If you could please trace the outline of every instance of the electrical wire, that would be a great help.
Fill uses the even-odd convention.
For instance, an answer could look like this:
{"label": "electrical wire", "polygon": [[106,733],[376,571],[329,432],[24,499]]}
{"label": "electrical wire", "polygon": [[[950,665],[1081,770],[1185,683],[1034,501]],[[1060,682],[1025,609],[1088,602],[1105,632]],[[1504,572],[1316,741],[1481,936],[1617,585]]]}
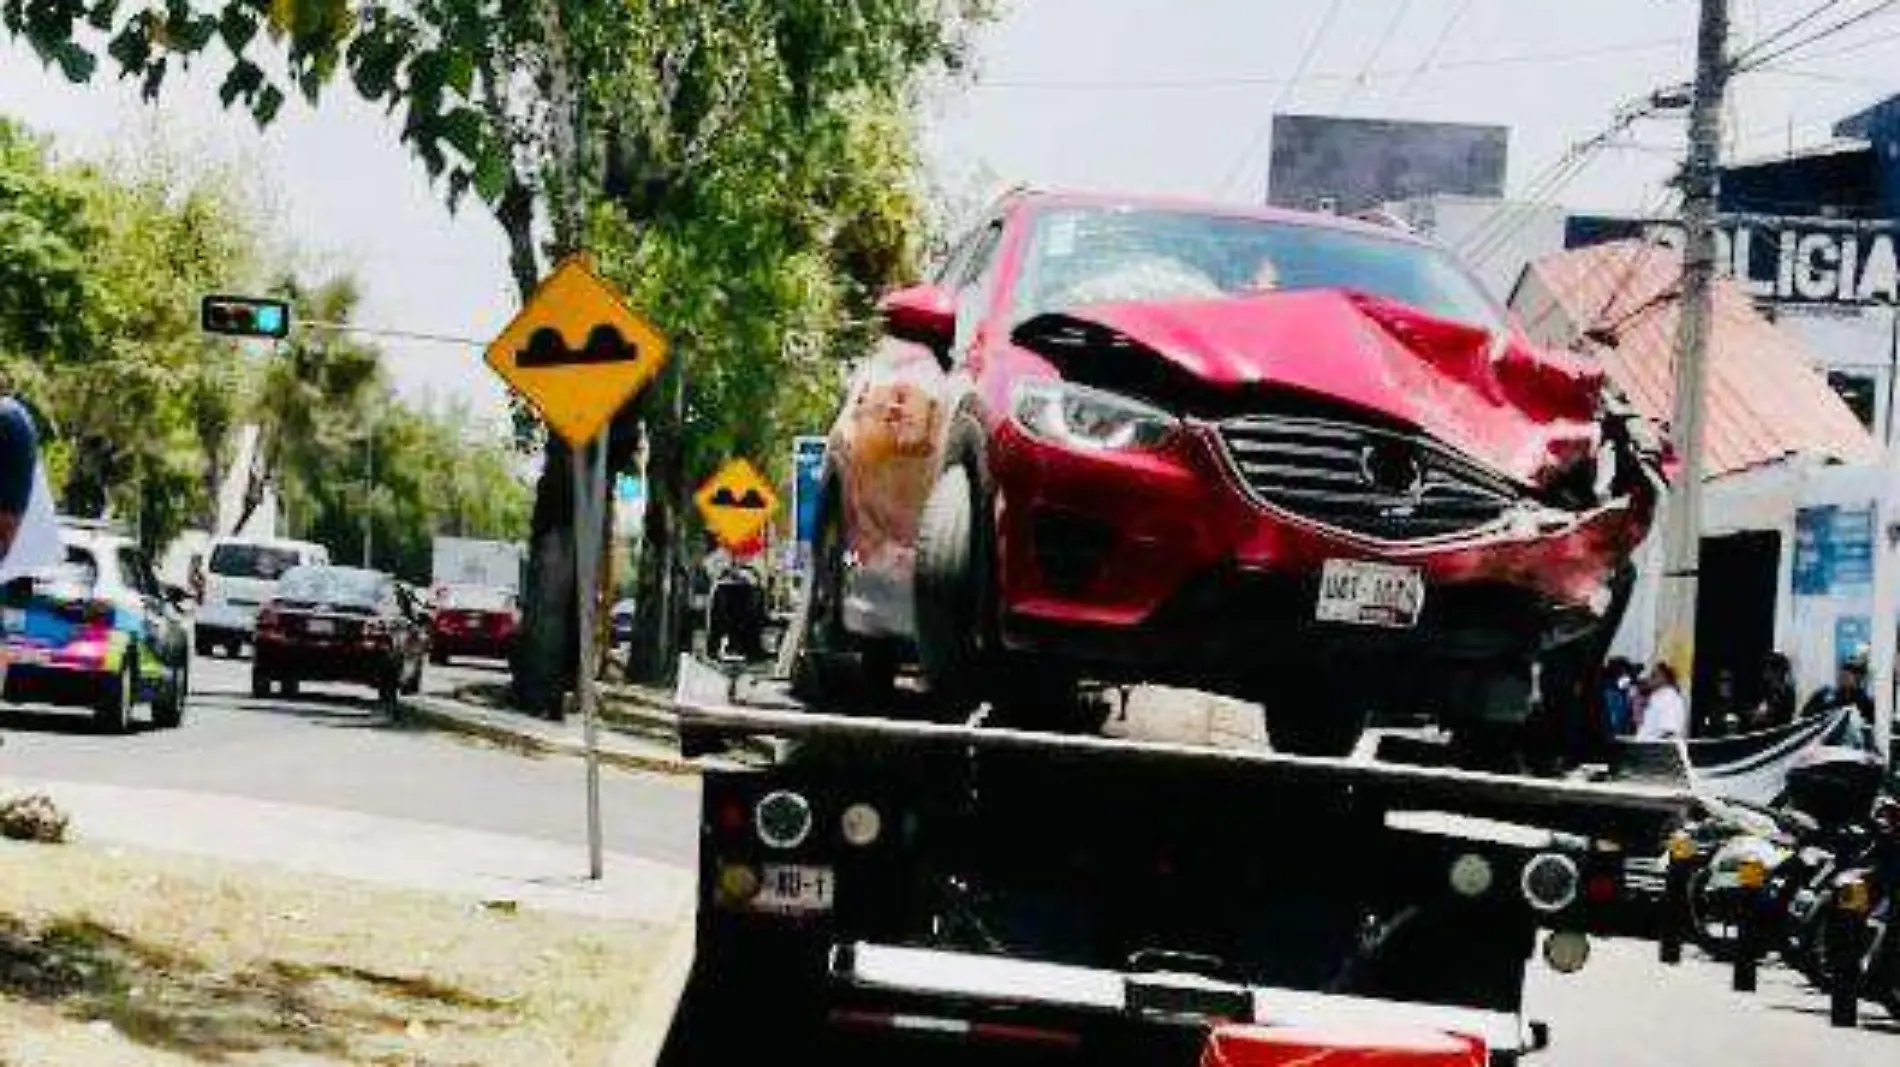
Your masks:
{"label": "electrical wire", "polygon": [[1402,100],[1417,81],[1433,65],[1457,26],[1475,5],[1475,0],[1463,0],[1461,6],[1456,8],[1444,24],[1434,42],[1418,65],[1401,85],[1394,96]]}
{"label": "electrical wire", "polygon": [[1745,61],[1750,54],[1759,52],[1833,8],[1838,7],[1842,0],[1824,0],[1822,2],[1779,28],[1761,36],[1736,58],[1737,62]]}
{"label": "electrical wire", "polygon": [[1378,61],[1383,55],[1413,5],[1413,0],[1400,0],[1358,73],[1348,84],[1335,106],[1341,110],[1365,87]]}
{"label": "electrical wire", "polygon": [[1239,155],[1230,166],[1217,188],[1217,196],[1224,197],[1243,172],[1247,163],[1272,128],[1274,116],[1281,105],[1302,79],[1343,6],[1343,0],[1331,0],[1314,32],[1310,35],[1291,77],[1283,85],[1268,110],[1267,120],[1260,124]]}
{"label": "electrical wire", "polygon": [[1733,62],[1732,73],[1742,73],[1772,62],[1873,18],[1899,5],[1900,0],[1882,0],[1873,6],[1806,36],[1794,42],[1769,51],[1765,55],[1753,50]]}

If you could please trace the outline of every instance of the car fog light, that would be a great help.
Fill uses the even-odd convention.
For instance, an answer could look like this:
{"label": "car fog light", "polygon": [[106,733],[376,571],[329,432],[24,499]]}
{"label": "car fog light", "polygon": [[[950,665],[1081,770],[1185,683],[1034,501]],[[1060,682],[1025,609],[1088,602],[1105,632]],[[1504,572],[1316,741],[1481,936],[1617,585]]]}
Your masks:
{"label": "car fog light", "polygon": [[758,804],[754,813],[755,828],[761,841],[772,848],[783,850],[795,849],[807,839],[813,826],[813,815],[810,803],[800,794],[786,790],[779,790],[766,795]]}
{"label": "car fog light", "polygon": [[857,803],[846,808],[841,817],[840,824],[842,836],[847,843],[857,847],[867,847],[875,843],[881,835],[882,819],[876,808],[867,803]]}
{"label": "car fog light", "polygon": [[1580,878],[1576,863],[1568,857],[1558,853],[1541,853],[1525,865],[1521,880],[1521,887],[1526,900],[1534,910],[1548,914],[1558,912],[1571,905],[1578,895]]}
{"label": "car fog light", "polygon": [[1544,958],[1552,970],[1560,974],[1573,974],[1583,969],[1591,955],[1591,944],[1587,935],[1574,931],[1554,931],[1546,938],[1543,949]]}
{"label": "car fog light", "polygon": [[1697,848],[1694,838],[1686,832],[1678,831],[1671,835],[1669,842],[1669,852],[1670,858],[1678,862],[1684,862],[1694,859],[1697,853]]}
{"label": "car fog light", "polygon": [[761,890],[761,881],[758,873],[752,867],[742,864],[723,864],[718,871],[716,890],[718,900],[723,904],[740,905],[750,902]]}
{"label": "car fog light", "polygon": [[1479,897],[1488,892],[1494,882],[1494,871],[1491,862],[1483,856],[1475,853],[1467,853],[1459,856],[1454,862],[1450,870],[1450,882],[1453,889],[1461,896],[1469,898]]}

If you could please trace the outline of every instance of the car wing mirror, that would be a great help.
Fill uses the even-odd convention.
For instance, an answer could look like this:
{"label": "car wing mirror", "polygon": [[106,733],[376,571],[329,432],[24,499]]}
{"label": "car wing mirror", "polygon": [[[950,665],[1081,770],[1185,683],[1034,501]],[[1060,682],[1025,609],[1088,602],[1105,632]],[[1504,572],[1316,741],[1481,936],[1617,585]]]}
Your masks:
{"label": "car wing mirror", "polygon": [[925,345],[940,353],[947,351],[954,337],[956,324],[956,305],[954,296],[947,290],[936,285],[924,284],[900,289],[886,295],[878,304],[886,333],[895,338]]}

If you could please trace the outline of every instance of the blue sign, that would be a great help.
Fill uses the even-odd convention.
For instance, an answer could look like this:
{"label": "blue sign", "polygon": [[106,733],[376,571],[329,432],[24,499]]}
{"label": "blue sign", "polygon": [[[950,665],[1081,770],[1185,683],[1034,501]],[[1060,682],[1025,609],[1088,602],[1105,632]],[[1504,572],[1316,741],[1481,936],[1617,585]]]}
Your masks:
{"label": "blue sign", "polygon": [[794,531],[796,541],[808,546],[815,541],[819,518],[819,498],[821,490],[826,450],[826,438],[818,436],[801,436],[794,439],[793,490]]}
{"label": "blue sign", "polygon": [[643,480],[635,475],[621,474],[616,477],[615,491],[616,499],[619,504],[630,507],[640,507],[644,505],[645,497],[645,488]]}
{"label": "blue sign", "polygon": [[1832,572],[1829,585],[1836,591],[1872,589],[1873,574],[1875,513],[1872,506],[1836,509],[1833,518],[1832,543]]}
{"label": "blue sign", "polygon": [[1871,645],[1872,634],[1871,621],[1868,616],[1854,615],[1844,615],[1836,617],[1834,638],[1835,650],[1835,662],[1837,666],[1858,655],[1864,654]]}
{"label": "blue sign", "polygon": [[1795,522],[1795,539],[1792,572],[1792,590],[1795,595],[1822,596],[1829,593],[1832,570],[1832,533],[1836,508],[1831,506],[1798,509]]}

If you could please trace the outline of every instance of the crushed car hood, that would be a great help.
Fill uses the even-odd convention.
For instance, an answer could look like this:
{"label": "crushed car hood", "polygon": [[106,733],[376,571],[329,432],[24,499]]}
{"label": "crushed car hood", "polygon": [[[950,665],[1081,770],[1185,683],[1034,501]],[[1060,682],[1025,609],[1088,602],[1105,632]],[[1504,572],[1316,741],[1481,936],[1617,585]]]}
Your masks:
{"label": "crushed car hood", "polygon": [[1560,467],[1595,448],[1602,375],[1593,363],[1565,354],[1538,351],[1513,332],[1499,338],[1481,329],[1433,317],[1404,304],[1336,289],[1255,294],[1214,300],[1134,302],[1094,305],[1031,318],[1013,331],[1015,343],[1060,364],[1065,376],[1081,381],[1165,393],[1167,379],[1187,376],[1203,391],[1301,394],[1364,411],[1421,431],[1524,483],[1539,484]]}

